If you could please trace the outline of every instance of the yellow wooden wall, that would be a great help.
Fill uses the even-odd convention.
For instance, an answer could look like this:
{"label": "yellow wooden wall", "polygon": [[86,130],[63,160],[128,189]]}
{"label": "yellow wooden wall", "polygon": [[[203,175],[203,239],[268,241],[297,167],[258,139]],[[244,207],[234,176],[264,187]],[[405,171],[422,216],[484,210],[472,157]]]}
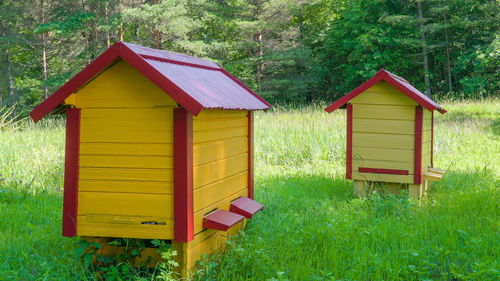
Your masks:
{"label": "yellow wooden wall", "polygon": [[193,118],[193,168],[194,208],[194,234],[198,233],[203,230],[202,226],[203,216],[212,210],[219,209],[229,210],[230,202],[239,197],[248,195],[248,111],[226,110],[203,110],[199,115]]}
{"label": "yellow wooden wall", "polygon": [[[173,239],[173,233],[173,108],[177,106],[174,100],[124,61],[119,61],[65,101],[81,109],[80,164],[79,178],[77,235],[88,236]],[[155,221],[165,225],[154,225],[140,224],[146,221]]]}
{"label": "yellow wooden wall", "polygon": [[432,113],[424,108],[423,112],[423,116],[422,147],[422,156],[423,158],[422,165],[424,172],[426,168],[431,167],[432,147]]}
{"label": "yellow wooden wall", "polygon": [[[353,105],[353,134],[352,138],[353,158],[353,168],[352,179],[357,180],[365,180],[404,183],[409,183],[413,182],[415,111],[417,103],[384,81],[376,84],[350,101]],[[408,170],[410,175],[395,175],[364,173],[358,173],[358,167],[386,169]]]}

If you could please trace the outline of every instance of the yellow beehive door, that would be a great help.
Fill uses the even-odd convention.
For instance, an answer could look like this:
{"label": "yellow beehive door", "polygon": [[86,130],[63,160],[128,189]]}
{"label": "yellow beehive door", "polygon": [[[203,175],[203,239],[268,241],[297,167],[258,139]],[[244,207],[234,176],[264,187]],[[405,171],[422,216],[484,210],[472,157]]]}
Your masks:
{"label": "yellow beehive door", "polygon": [[[353,131],[352,140],[353,168],[352,179],[361,180],[404,183],[413,183],[413,178],[415,115],[415,110],[417,103],[383,80],[351,100],[353,107]],[[407,171],[409,175],[360,172],[360,168]]]}
{"label": "yellow beehive door", "polygon": [[85,236],[121,237],[151,239],[173,239],[173,109],[177,104],[160,89],[125,62],[119,61],[65,101],[81,108],[80,156],[77,235]]}

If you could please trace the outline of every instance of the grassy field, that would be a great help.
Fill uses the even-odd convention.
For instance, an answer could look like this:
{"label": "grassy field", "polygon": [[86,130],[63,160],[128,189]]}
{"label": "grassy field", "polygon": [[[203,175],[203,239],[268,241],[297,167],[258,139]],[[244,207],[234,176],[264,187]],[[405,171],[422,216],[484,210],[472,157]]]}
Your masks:
{"label": "grassy field", "polygon": [[[345,179],[345,117],[343,109],[328,115],[318,107],[299,109],[277,109],[267,113],[258,113],[256,119],[256,200],[265,204],[266,209],[255,217],[226,254],[215,258],[215,263],[205,263],[199,278],[205,280],[500,280],[499,218],[500,126],[500,99],[476,102],[453,102],[443,103],[449,112],[436,118],[435,166],[448,171],[442,181],[433,185],[430,194],[419,204],[405,196],[370,196],[367,200],[352,197],[351,182]],[[47,121],[36,125],[30,124],[21,130],[5,130],[0,133],[0,280],[93,280],[73,256],[77,239],[61,238],[61,221],[64,129],[60,121]]]}

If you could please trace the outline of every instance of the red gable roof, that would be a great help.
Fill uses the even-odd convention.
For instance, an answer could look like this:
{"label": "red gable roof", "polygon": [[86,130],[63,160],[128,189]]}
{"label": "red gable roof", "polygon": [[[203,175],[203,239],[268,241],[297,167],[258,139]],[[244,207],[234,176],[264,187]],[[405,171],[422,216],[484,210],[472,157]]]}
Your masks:
{"label": "red gable roof", "polygon": [[430,111],[436,110],[443,114],[447,112],[445,109],[415,88],[411,85],[404,79],[383,69],[378,71],[374,76],[352,91],[339,99],[327,107],[324,111],[330,112],[334,111],[377,83],[381,81],[385,81],[412,99],[420,105]]}
{"label": "red gable roof", "polygon": [[260,110],[270,108],[270,104],[226,71],[216,63],[212,61],[145,47],[123,42],[118,42],[113,45],[34,109],[30,114],[31,118],[36,122],[49,113],[57,106],[61,104],[64,100],[98,75],[114,62],[120,59],[124,60],[164,91],[178,103],[196,116],[203,108],[210,109],[218,108],[225,109],[250,110]]}

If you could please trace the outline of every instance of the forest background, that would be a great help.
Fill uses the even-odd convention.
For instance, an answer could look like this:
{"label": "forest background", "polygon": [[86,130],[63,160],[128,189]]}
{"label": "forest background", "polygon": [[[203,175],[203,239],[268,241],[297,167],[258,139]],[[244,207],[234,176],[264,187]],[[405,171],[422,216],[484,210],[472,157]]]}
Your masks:
{"label": "forest background", "polygon": [[472,99],[498,95],[500,91],[499,61],[500,57],[500,3],[495,0],[233,0],[0,0],[0,107],[14,107],[14,116],[24,116],[38,103],[54,91],[116,41],[125,41],[141,45],[213,59],[272,103],[301,105],[306,103],[331,101],[351,90],[382,68],[404,77],[418,88],[435,98]]}

